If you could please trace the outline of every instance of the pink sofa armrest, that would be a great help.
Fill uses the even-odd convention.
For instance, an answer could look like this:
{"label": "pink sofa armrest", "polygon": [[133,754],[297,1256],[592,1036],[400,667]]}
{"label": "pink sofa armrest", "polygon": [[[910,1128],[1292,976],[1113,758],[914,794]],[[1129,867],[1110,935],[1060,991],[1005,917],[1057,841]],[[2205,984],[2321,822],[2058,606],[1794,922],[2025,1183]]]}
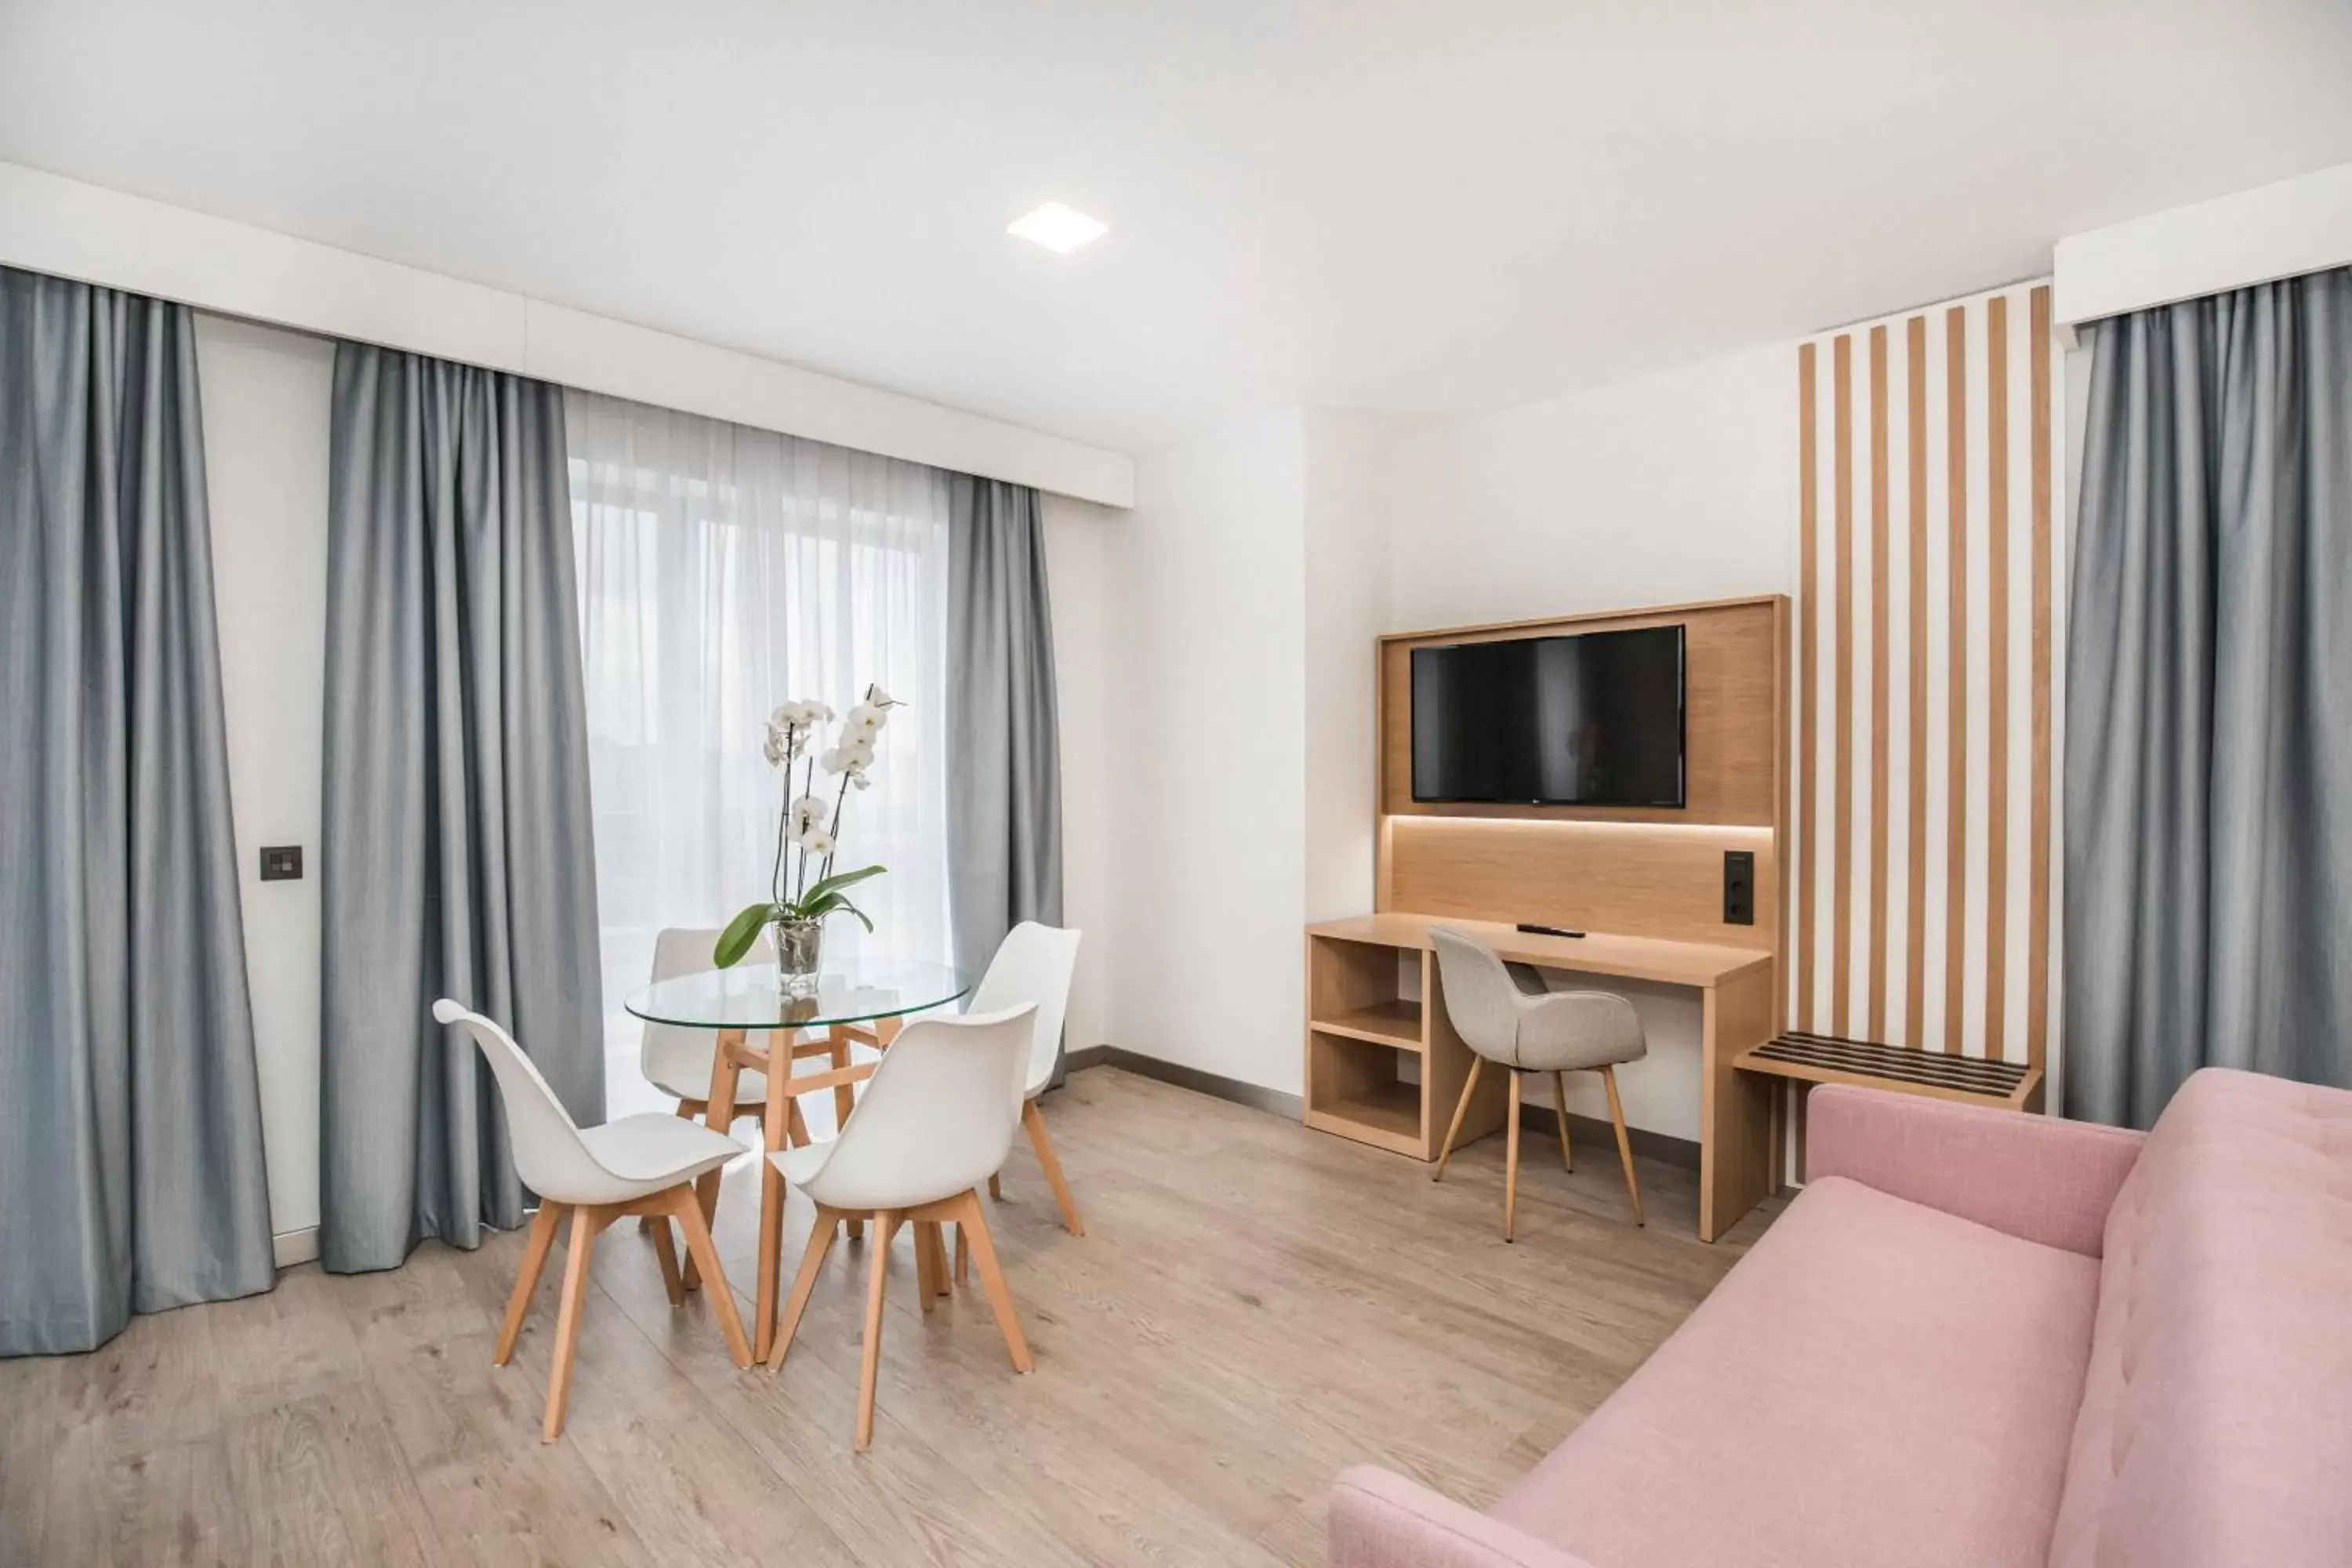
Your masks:
{"label": "pink sofa armrest", "polygon": [[1328,1561],[1331,1568],[1591,1568],[1588,1564],[1498,1521],[1462,1506],[1412,1481],[1375,1467],[1357,1465],[1340,1474],[1328,1500]]}
{"label": "pink sofa armrest", "polygon": [[1824,1085],[1812,1090],[1807,1107],[1807,1179],[1840,1176],[2031,1241],[2098,1258],[2108,1209],[2138,1155],[2145,1135],[2137,1131],[1852,1086]]}

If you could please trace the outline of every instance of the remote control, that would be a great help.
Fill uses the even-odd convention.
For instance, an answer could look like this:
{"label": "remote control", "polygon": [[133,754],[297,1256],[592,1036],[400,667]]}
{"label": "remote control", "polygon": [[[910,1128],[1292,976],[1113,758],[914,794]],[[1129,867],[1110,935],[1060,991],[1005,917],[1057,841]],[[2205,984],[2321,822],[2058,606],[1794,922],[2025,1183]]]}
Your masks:
{"label": "remote control", "polygon": [[1516,929],[1522,933],[1538,934],[1574,939],[1580,939],[1586,934],[1582,931],[1528,922],[1517,922]]}

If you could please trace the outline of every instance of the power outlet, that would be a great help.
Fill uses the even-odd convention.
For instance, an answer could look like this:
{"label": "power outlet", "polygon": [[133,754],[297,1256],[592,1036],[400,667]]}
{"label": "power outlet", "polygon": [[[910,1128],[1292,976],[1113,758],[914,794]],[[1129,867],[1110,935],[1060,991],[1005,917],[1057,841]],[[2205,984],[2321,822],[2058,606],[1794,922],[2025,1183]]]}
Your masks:
{"label": "power outlet", "polygon": [[1724,923],[1753,926],[1755,922],[1754,901],[1755,857],[1751,851],[1726,851],[1724,858]]}
{"label": "power outlet", "polygon": [[299,879],[303,877],[302,850],[299,846],[262,847],[259,853],[259,877],[261,880]]}

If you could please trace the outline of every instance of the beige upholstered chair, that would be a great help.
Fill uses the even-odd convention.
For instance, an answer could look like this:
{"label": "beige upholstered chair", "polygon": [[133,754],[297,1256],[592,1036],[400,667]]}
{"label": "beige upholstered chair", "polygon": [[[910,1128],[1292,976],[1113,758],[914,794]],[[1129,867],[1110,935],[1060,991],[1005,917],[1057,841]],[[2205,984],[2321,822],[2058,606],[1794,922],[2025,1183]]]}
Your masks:
{"label": "beige upholstered chair", "polygon": [[1565,1101],[1564,1073],[1595,1069],[1603,1079],[1636,1222],[1646,1223],[1613,1066],[1644,1058],[1647,1045],[1638,1016],[1625,997],[1603,992],[1547,992],[1532,969],[1507,963],[1487,945],[1459,931],[1437,926],[1430,934],[1439,963],[1446,1011],[1454,1027],[1475,1055],[1432,1177],[1441,1179],[1483,1068],[1491,1061],[1509,1077],[1504,1237],[1514,1238],[1522,1075],[1549,1074],[1564,1166],[1573,1169]]}

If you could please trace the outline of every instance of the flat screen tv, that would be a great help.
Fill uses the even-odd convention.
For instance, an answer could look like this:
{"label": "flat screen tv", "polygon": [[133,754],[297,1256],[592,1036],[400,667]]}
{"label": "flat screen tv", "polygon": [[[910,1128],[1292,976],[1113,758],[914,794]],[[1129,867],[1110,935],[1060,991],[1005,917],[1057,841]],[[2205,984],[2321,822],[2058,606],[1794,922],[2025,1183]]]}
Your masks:
{"label": "flat screen tv", "polygon": [[1685,627],[1678,625],[1628,630],[1415,647],[1412,653],[1412,789],[1414,801],[1432,804],[1512,804],[1672,807],[1685,806]]}

